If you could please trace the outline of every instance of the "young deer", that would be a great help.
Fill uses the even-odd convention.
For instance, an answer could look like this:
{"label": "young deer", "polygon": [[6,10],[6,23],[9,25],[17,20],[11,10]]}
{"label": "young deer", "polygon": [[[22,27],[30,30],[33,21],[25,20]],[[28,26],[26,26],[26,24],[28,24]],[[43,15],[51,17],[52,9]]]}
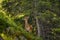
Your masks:
{"label": "young deer", "polygon": [[31,32],[32,32],[32,24],[31,26],[28,22],[29,16],[25,16],[24,19],[25,23],[25,27],[26,31]]}

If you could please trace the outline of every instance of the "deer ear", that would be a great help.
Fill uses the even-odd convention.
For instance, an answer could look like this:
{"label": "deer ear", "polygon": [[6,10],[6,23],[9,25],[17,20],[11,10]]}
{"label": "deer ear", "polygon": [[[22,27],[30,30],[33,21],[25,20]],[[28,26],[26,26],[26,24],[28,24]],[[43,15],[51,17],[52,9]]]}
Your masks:
{"label": "deer ear", "polygon": [[25,16],[24,18],[29,19],[29,16]]}

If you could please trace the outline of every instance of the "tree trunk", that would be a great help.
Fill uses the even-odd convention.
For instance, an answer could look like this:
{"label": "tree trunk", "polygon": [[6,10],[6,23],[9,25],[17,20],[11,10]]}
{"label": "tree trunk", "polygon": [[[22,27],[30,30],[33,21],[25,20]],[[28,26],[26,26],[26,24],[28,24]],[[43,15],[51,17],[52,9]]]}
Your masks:
{"label": "tree trunk", "polygon": [[40,29],[38,19],[36,16],[36,22],[38,34],[38,37],[40,37]]}

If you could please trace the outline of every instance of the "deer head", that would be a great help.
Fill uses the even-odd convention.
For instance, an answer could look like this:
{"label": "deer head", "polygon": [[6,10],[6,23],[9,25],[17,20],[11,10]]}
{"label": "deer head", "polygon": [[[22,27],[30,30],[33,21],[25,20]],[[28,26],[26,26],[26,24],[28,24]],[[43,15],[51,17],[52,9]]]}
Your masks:
{"label": "deer head", "polygon": [[27,20],[28,22],[29,16],[25,16],[24,18],[25,22]]}

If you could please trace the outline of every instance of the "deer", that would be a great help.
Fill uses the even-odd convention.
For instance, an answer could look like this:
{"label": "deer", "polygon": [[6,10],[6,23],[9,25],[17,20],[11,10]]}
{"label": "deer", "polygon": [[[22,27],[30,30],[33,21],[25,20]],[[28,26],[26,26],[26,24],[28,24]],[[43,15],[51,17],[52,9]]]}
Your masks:
{"label": "deer", "polygon": [[32,32],[32,24],[31,26],[28,22],[29,18],[29,16],[25,16],[24,18],[25,26],[25,30],[29,32]]}

